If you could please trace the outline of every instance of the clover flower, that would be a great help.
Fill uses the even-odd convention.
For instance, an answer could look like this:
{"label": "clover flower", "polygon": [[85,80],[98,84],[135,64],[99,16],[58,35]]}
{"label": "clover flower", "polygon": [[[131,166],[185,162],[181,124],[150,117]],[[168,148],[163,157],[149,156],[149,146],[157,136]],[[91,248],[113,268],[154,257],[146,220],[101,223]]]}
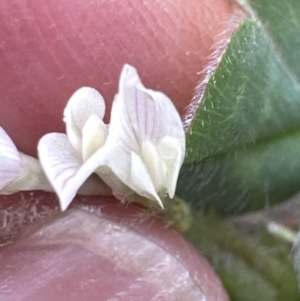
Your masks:
{"label": "clover flower", "polygon": [[[130,195],[137,195],[151,201],[163,208],[163,203],[166,196],[174,197],[178,175],[185,155],[185,135],[180,117],[171,101],[165,94],[145,88],[141,82],[135,68],[125,64],[121,74],[118,93],[115,97],[112,107],[110,125],[105,125],[102,119],[105,111],[105,104],[101,95],[93,88],[84,87],[75,92],[70,99],[64,111],[64,121],[66,125],[66,133],[50,133],[41,138],[38,145],[38,152],[40,163],[36,159],[19,152],[5,131],[0,126],[0,193],[5,194],[13,193],[22,190],[33,190],[38,189],[50,191],[54,189],[58,196],[62,211],[67,208],[79,190],[86,194],[108,194],[112,193],[119,198],[128,199]],[[83,183],[86,189],[82,191]]]}
{"label": "clover flower", "polygon": [[[66,134],[60,133],[51,133],[47,134],[40,139],[38,146],[38,152],[40,161],[48,178],[59,198],[61,209],[64,210],[68,207],[78,190],[95,170],[94,164],[90,165],[86,164],[93,153],[104,145],[107,134],[107,127],[102,120],[105,110],[105,104],[101,95],[94,89],[87,87],[83,87],[75,92],[70,98],[64,111],[64,121],[66,124]],[[88,186],[89,194],[108,194],[110,189],[101,181],[90,178],[90,183]]]}
{"label": "clover flower", "polygon": [[180,117],[176,109],[170,99],[163,93],[147,89],[143,86],[135,69],[129,65],[125,65],[122,71],[119,86],[119,92],[116,96],[113,103],[108,137],[103,149],[95,153],[95,161],[98,165],[97,172],[104,181],[115,191],[121,193],[125,192],[114,190],[114,184],[106,179],[108,175],[107,171],[108,167],[118,179],[133,191],[146,198],[155,201],[162,207],[165,195],[168,194],[170,198],[174,197],[178,174],[184,158],[185,152],[185,135]]}

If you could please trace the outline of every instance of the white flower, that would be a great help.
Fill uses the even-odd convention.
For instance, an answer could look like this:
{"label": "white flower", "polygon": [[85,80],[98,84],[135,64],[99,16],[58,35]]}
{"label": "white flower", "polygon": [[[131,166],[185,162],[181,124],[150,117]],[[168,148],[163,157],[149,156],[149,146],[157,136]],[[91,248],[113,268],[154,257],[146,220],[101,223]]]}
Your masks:
{"label": "white flower", "polygon": [[40,165],[38,160],[21,152],[19,152],[11,139],[7,134],[1,126],[0,129],[0,194],[11,194],[19,191],[30,190],[37,190],[54,191],[46,178]]}
{"label": "white flower", "polygon": [[115,191],[112,183],[106,180],[107,174],[106,170],[101,171],[101,165],[108,167],[118,179],[136,193],[151,200],[157,201],[160,206],[164,207],[162,202],[167,192],[170,198],[174,197],[178,174],[184,158],[185,152],[185,135],[180,117],[176,109],[171,101],[165,94],[145,88],[142,84],[135,69],[129,65],[125,65],[122,71],[119,86],[119,92],[116,96],[112,106],[111,119],[108,136],[104,149],[95,154],[95,160],[99,166],[97,173],[112,187],[113,191],[124,194],[124,191]]}
{"label": "white flower", "polygon": [[59,197],[62,210],[66,209],[79,188],[88,177],[94,172],[111,188],[115,195],[127,195],[132,192],[154,201],[163,207],[163,199],[167,193],[173,199],[179,172],[185,153],[185,135],[180,117],[170,99],[162,93],[147,89],[142,84],[135,69],[126,64],[122,70],[118,92],[113,103],[109,128],[107,133],[102,118],[104,114],[104,103],[100,94],[91,88],[82,88],[75,93],[70,100],[65,110],[65,121],[67,125],[67,135],[54,133],[46,135],[40,140],[38,148],[40,161],[48,178],[52,184]]}
{"label": "white flower", "polygon": [[[68,207],[78,190],[87,179],[94,171],[97,167],[85,164],[93,153],[104,145],[107,134],[107,128],[102,120],[105,110],[105,104],[103,98],[95,89],[84,87],[74,93],[70,99],[64,111],[64,120],[66,124],[66,130],[67,134],[57,133],[50,133],[41,138],[38,145],[38,152],[40,161],[48,178],[59,198],[61,209],[64,210]],[[109,194],[110,190],[103,182],[90,178],[88,188],[90,189],[89,194]]]}

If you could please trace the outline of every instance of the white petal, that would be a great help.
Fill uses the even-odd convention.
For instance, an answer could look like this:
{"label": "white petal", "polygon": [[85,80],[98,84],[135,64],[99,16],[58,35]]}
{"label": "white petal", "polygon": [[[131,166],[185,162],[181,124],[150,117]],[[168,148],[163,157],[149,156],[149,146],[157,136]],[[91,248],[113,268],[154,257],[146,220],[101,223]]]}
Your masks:
{"label": "white petal", "polygon": [[8,184],[17,177],[23,172],[22,168],[21,159],[18,151],[13,142],[1,126],[0,129],[0,190],[4,188]]}
{"label": "white petal", "polygon": [[147,89],[143,88],[140,89],[152,97],[156,107],[155,114],[155,120],[161,120],[155,124],[155,131],[160,133],[161,138],[168,136],[178,139],[183,147],[185,152],[185,134],[182,122],[179,114],[177,110],[172,102],[165,94]]}
{"label": "white petal", "polygon": [[130,171],[131,169],[130,164],[131,160],[130,155],[125,149],[117,145],[116,141],[113,141],[112,137],[109,133],[108,138],[112,142],[108,144],[108,139],[104,147],[97,151],[86,163],[87,165],[92,164],[97,167],[96,172],[107,185],[112,189],[114,193],[122,194],[126,194],[130,191],[127,184],[130,178]]}
{"label": "white petal", "polygon": [[125,65],[122,71],[118,96],[127,113],[128,118],[128,122],[138,140],[141,141],[148,139],[155,144],[163,137],[167,135],[171,136],[180,140],[183,145],[185,144],[185,135],[182,123],[179,115],[171,100],[164,94],[160,92],[145,88],[142,84],[136,71],[136,69],[128,65]]}
{"label": "white petal", "polygon": [[[125,195],[129,193],[131,190],[145,197],[158,202],[161,207],[163,208],[162,202],[157,193],[150,175],[144,163],[138,155],[134,152],[129,152],[121,146],[117,146],[109,143],[106,143],[104,147],[95,153],[90,159],[94,165],[98,165],[99,167],[96,172],[111,188],[114,193]],[[113,137],[108,136],[108,139]],[[86,164],[91,164],[87,162]]]}
{"label": "white petal", "polygon": [[140,152],[140,147],[139,143],[130,123],[130,122],[123,99],[117,94],[112,105],[111,116],[109,128],[109,134],[106,143],[110,143],[111,147],[118,146],[122,147],[123,149],[127,151],[129,158],[131,151]]}
{"label": "white petal", "polygon": [[185,151],[185,145],[182,145],[181,141],[175,138],[169,136],[165,136],[160,142],[157,146],[157,149],[162,159],[167,167],[165,186],[170,198],[174,197],[177,181],[180,169],[184,159]]}
{"label": "white petal", "polygon": [[37,159],[27,155],[20,152],[20,155],[22,167],[22,173],[18,176],[1,191],[1,194],[10,194],[15,193],[19,191],[27,191],[34,190],[53,191],[51,186],[45,175],[39,162]]}
{"label": "white petal", "polygon": [[145,197],[149,199],[156,200],[163,210],[164,207],[162,202],[156,191],[151,178],[149,174],[145,165],[139,156],[133,152],[131,154],[131,177],[130,186],[128,186],[140,195]]}
{"label": "white petal", "polygon": [[[141,195],[157,201],[162,207],[162,203],[158,195],[165,191],[169,191],[170,195],[174,195],[178,174],[178,162],[182,163],[182,159],[185,151],[185,137],[182,124],[179,115],[171,101],[164,94],[150,90],[145,89],[141,83],[136,71],[133,67],[126,65],[123,69],[121,76],[119,93],[115,98],[112,108],[109,132],[105,146],[101,150],[102,156],[95,155],[100,160],[97,165],[107,166],[108,171],[107,174],[114,174],[125,185]],[[166,135],[180,144],[176,146],[176,156],[173,158],[177,163],[170,162],[159,154],[157,147]],[[113,191],[116,191],[113,181],[106,181]],[[161,143],[161,151],[169,150],[165,143]],[[105,173],[99,175],[105,180]]]}
{"label": "white petal", "polygon": [[[120,83],[120,90],[114,101],[112,109],[111,121],[107,143],[108,147],[112,148],[120,148],[123,150],[115,151],[115,155],[124,158],[118,162],[119,170],[115,167],[112,168],[117,175],[127,186],[132,187],[131,179],[127,177],[129,165],[125,163],[130,161],[132,151],[140,157],[147,168],[147,172],[152,176],[148,186],[155,185],[158,194],[163,186],[172,198],[174,195],[178,175],[185,153],[185,135],[182,123],[179,114],[170,99],[162,93],[147,89],[142,85],[135,69],[131,66],[125,65],[122,72]],[[160,154],[157,153],[156,149],[160,144]],[[109,164],[116,164],[111,160]],[[172,157],[170,160],[168,156]]]}
{"label": "white petal", "polygon": [[123,118],[126,122],[126,126],[132,130],[137,140],[142,141],[147,139],[157,141],[160,137],[160,132],[158,129],[160,128],[161,120],[155,116],[160,112],[157,112],[157,106],[154,100],[148,94],[141,90],[143,86],[135,69],[129,65],[125,65],[122,71],[119,88],[119,93],[117,97],[121,104],[123,114],[128,118]]}
{"label": "white petal", "polygon": [[98,115],[92,114],[88,119],[85,124],[82,130],[82,156],[83,160],[85,160],[90,157],[93,153],[102,147],[105,143],[107,135],[107,127],[102,120]]}
{"label": "white petal", "polygon": [[57,194],[59,198],[61,209],[65,210],[69,205],[75,196],[78,190],[81,186],[93,172],[96,168],[89,159],[87,165],[83,163],[77,152],[74,150],[65,134],[51,133],[41,138],[38,145],[38,152],[41,164],[45,173]]}
{"label": "white petal", "polygon": [[77,151],[81,152],[82,130],[89,117],[93,114],[97,115],[102,119],[104,115],[105,109],[105,103],[103,98],[100,93],[96,90],[92,88],[87,87],[83,87],[78,90],[73,94],[69,100],[67,105],[64,111],[64,120],[66,124],[66,131],[69,139],[72,145]]}
{"label": "white petal", "polygon": [[106,144],[92,156],[91,159],[95,160],[97,167],[98,165],[97,173],[103,180],[113,191],[116,194],[126,195],[130,192],[131,176],[131,151],[140,152],[140,147],[137,142],[133,132],[128,123],[128,118],[123,104],[117,96],[113,103],[111,117]]}
{"label": "white petal", "polygon": [[153,184],[155,188],[158,192],[162,191],[165,187],[165,183],[167,171],[167,166],[164,161],[163,161],[154,144],[147,140],[146,140],[142,142],[141,149],[141,158],[147,169],[147,170],[151,177]]}
{"label": "white petal", "polygon": [[[144,88],[139,79],[135,69],[126,65],[122,72],[120,83],[120,90],[113,103],[108,137],[104,146],[91,157],[94,166],[98,166],[97,172],[100,176],[112,189],[114,193],[120,192],[120,190],[129,188],[141,195],[150,199],[155,200],[163,207],[159,194],[166,192],[173,196],[175,189],[179,168],[182,163],[185,150],[185,137],[182,124],[179,116],[173,104],[164,94],[150,90]],[[171,155],[171,161],[165,152],[173,149],[175,146],[175,156]],[[167,135],[170,139],[164,139]],[[157,148],[160,144],[160,150]]]}

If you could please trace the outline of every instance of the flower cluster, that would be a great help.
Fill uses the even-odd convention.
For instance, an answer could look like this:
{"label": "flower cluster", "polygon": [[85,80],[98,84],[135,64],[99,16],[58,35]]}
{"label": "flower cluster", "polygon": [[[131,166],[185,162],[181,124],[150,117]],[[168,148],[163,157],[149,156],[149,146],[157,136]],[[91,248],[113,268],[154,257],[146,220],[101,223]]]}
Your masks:
{"label": "flower cluster", "polygon": [[[39,161],[23,154],[18,151],[4,130],[0,127],[0,193],[11,193],[21,190],[29,190],[36,189],[49,190],[53,188],[59,198],[61,209],[65,211],[80,188],[80,193],[101,194],[106,193],[111,190],[116,197],[126,199],[129,195],[136,194],[154,202],[163,208],[163,201],[166,195],[173,199],[179,172],[185,153],[185,135],[180,117],[172,102],[165,94],[144,88],[134,67],[125,64],[122,71],[119,86],[119,91],[113,102],[110,121],[109,125],[104,124],[105,103],[101,95],[94,88],[84,87],[75,92],[70,99],[64,111],[64,121],[66,125],[66,134],[58,133],[50,133],[41,138],[38,144]],[[100,176],[95,180],[95,175]],[[48,180],[43,175],[43,171]]]}

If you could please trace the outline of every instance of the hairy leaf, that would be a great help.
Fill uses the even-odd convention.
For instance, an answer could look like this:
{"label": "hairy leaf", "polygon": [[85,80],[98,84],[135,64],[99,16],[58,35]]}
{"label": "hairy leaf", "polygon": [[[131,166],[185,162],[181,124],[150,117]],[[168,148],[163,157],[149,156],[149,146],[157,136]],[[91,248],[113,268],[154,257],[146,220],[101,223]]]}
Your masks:
{"label": "hairy leaf", "polygon": [[298,52],[300,41],[300,22],[296,20],[300,13],[300,4],[295,0],[280,1],[250,0],[247,5],[253,17],[242,24],[233,37],[217,69],[209,80],[200,104],[187,135],[187,155],[180,175],[177,193],[182,197],[198,206],[214,207],[219,213],[229,214],[258,209],[284,200],[300,190],[300,71],[300,56]]}

